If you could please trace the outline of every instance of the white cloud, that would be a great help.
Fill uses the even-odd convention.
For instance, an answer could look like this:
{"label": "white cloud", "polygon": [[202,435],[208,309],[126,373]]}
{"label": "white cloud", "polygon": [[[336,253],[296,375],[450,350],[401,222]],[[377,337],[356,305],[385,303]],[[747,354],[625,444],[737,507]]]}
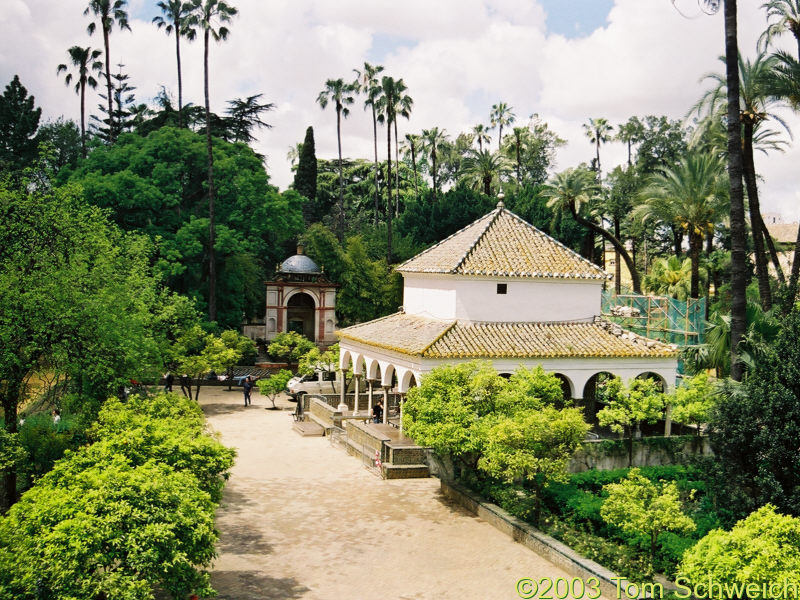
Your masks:
{"label": "white cloud", "polygon": [[[606,117],[616,124],[633,115],[662,114],[681,119],[703,90],[702,75],[722,68],[716,57],[723,52],[723,15],[686,19],[667,1],[616,0],[605,26],[578,40],[546,34],[544,10],[531,0],[411,0],[402,4],[385,0],[305,0],[233,0],[241,14],[232,22],[230,39],[211,48],[212,110],[222,110],[229,99],[259,93],[278,107],[265,119],[275,127],[259,134],[258,150],[268,156],[274,183],[284,188],[292,180],[285,152],[303,137],[307,125],[314,125],[318,155],[329,159],[336,155],[335,112],[321,109],[315,101],[327,78],[352,78],[352,70],[377,53],[388,74],[404,79],[415,102],[411,121],[400,123],[401,133],[439,125],[453,135],[479,122],[487,123],[490,105],[501,100],[513,106],[520,122],[536,112],[570,143],[559,152],[559,169],[592,159],[593,149],[580,126],[590,117]],[[6,83],[17,72],[47,116],[78,117],[78,99],[55,74],[55,66],[66,59],[66,49],[73,44],[101,46],[102,38],[86,36],[85,0],[6,0],[0,16],[0,83]],[[176,95],[174,42],[146,20],[133,20],[131,32],[115,32],[111,38],[113,63],[123,62],[142,100],[153,97],[162,84]],[[784,155],[758,156],[765,210],[798,216],[797,168],[800,156],[794,146]],[[372,124],[359,102],[343,125],[343,148],[345,155],[372,157]],[[202,105],[202,44],[197,42],[183,45],[184,99]],[[759,2],[739,3],[740,47],[750,55],[765,21]],[[604,170],[627,159],[624,146],[611,142],[601,151]],[[151,0],[134,0],[135,14],[142,14]],[[694,0],[678,1],[687,11],[695,6]],[[796,132],[800,132],[800,119],[790,117]],[[86,104],[93,108],[100,100],[95,96]]]}

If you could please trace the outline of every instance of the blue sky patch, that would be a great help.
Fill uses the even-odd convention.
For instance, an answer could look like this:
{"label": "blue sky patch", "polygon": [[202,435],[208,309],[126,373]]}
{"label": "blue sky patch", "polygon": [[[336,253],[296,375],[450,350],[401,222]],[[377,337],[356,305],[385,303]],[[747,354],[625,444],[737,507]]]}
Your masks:
{"label": "blue sky patch", "polygon": [[547,15],[546,25],[549,33],[560,34],[570,39],[589,36],[593,31],[606,25],[608,15],[614,4],[614,0],[539,0]]}

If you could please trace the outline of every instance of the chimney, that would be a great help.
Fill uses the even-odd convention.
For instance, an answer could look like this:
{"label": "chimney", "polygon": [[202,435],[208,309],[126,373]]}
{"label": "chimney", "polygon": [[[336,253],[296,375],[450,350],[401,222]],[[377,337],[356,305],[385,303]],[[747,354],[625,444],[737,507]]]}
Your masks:
{"label": "chimney", "polygon": [[298,243],[297,248],[297,254],[299,255],[303,255],[304,253],[304,246],[302,243]]}

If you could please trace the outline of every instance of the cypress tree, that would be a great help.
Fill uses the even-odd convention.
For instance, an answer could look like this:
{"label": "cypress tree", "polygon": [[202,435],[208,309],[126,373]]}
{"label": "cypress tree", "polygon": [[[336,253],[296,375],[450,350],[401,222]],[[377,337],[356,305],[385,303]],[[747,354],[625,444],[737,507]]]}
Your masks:
{"label": "cypress tree", "polygon": [[315,154],[315,149],[313,127],[309,126],[307,129],[299,159],[294,181],[294,189],[308,200],[303,205],[303,214],[306,225],[314,221],[317,190],[317,160]]}

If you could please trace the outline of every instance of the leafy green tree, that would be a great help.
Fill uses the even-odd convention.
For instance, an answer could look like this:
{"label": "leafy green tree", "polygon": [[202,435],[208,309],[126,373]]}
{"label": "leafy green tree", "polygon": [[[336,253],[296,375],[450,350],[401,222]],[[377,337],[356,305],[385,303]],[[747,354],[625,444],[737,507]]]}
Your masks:
{"label": "leafy green tree", "polygon": [[226,330],[220,334],[219,339],[226,348],[235,352],[225,354],[225,361],[219,364],[224,367],[229,383],[229,392],[234,373],[233,369],[236,365],[243,364],[251,364],[257,354],[257,350],[255,342],[249,338],[242,335],[237,330]]}
{"label": "leafy green tree", "polygon": [[715,455],[712,475],[717,503],[736,518],[741,518],[766,503],[773,503],[780,510],[793,515],[800,515],[800,459],[797,452],[797,440],[800,434],[800,312],[796,309],[783,319],[783,327],[773,347],[762,360],[756,362],[754,371],[742,386],[720,395],[709,420],[711,445]]}
{"label": "leafy green tree", "polygon": [[44,145],[47,149],[41,157],[45,162],[45,168],[57,175],[66,167],[73,170],[81,158],[82,144],[80,130],[73,120],[66,120],[60,117],[56,120],[47,122],[39,128],[37,136],[40,146]]}
{"label": "leafy green tree", "polygon": [[222,0],[192,0],[192,13],[188,22],[191,27],[196,27],[203,33],[204,47],[204,89],[205,109],[207,165],[209,235],[208,240],[208,313],[210,321],[217,321],[217,306],[216,236],[216,214],[215,210],[216,194],[214,182],[214,160],[212,146],[209,89],[209,50],[211,38],[217,42],[226,40],[229,34],[229,30],[226,25],[238,12],[236,8]]}
{"label": "leafy green tree", "polygon": [[337,142],[338,148],[339,182],[338,221],[337,236],[341,242],[344,238],[345,219],[344,202],[344,186],[342,170],[341,127],[341,118],[349,115],[349,105],[354,103],[354,87],[340,78],[336,80],[330,79],[326,81],[326,88],[319,93],[317,100],[323,110],[331,102],[335,108],[337,120]]}
{"label": "leafy green tree", "polygon": [[[0,344],[4,349],[0,356],[0,395],[7,431],[16,432],[18,407],[23,400],[27,378],[44,365],[49,372],[64,374],[71,391],[88,401],[98,402],[113,394],[132,377],[141,380],[159,373],[163,365],[161,330],[156,315],[171,303],[170,296],[161,289],[150,268],[151,245],[143,236],[126,235],[108,223],[106,215],[97,208],[86,206],[75,187],[39,191],[11,190],[0,184],[0,216],[4,225],[0,231]],[[13,503],[16,488],[12,472],[6,476],[7,504]]]}
{"label": "leafy green tree", "polygon": [[190,375],[195,381],[195,402],[198,398],[202,382],[209,371],[232,373],[232,368],[240,362],[245,354],[253,354],[254,350],[253,342],[234,331],[223,332],[220,336],[205,333],[198,324],[186,331],[177,340],[173,349],[173,360],[178,366],[178,371]]}
{"label": "leafy green tree", "polygon": [[701,432],[700,425],[708,423],[714,404],[715,390],[713,382],[707,373],[700,373],[683,381],[670,396],[668,402],[672,407],[672,420],[677,423],[692,424],[696,426],[696,432],[699,437]]}
{"label": "leafy green tree", "polygon": [[378,179],[377,120],[377,104],[380,97],[383,92],[380,82],[377,77],[385,68],[380,65],[371,65],[365,61],[363,70],[354,69],[356,76],[354,87],[358,92],[365,94],[364,108],[370,107],[372,115],[373,131],[374,153],[374,168],[373,172],[374,182],[374,218],[373,225],[377,226],[380,209],[380,193]]}
{"label": "leafy green tree", "polygon": [[655,556],[659,536],[667,531],[682,532],[693,531],[696,527],[694,521],[684,513],[680,498],[678,487],[675,481],[658,485],[642,475],[637,467],[630,470],[626,479],[619,482],[605,485],[603,489],[608,495],[601,508],[601,516],[607,522],[620,528],[627,533],[639,534],[649,538],[649,558],[651,566]]}
{"label": "leafy green tree", "polygon": [[[711,582],[716,585],[712,589],[699,588],[707,597],[716,599],[753,597],[764,598],[791,595],[800,587],[800,519],[778,513],[773,505],[767,504],[740,521],[729,531],[714,529],[684,554],[680,569],[683,584],[706,586]],[[766,596],[761,596],[762,584],[772,591]],[[748,584],[753,584],[754,588],[747,590]]]}
{"label": "leafy green tree", "polygon": [[6,86],[4,92],[0,98],[0,168],[14,172],[20,172],[23,168],[32,164],[37,155],[37,142],[35,136],[38,128],[41,115],[41,108],[35,108],[35,98],[28,95],[26,88],[21,84],[19,76],[15,75],[11,82]]}
{"label": "leafy green tree", "polygon": [[273,374],[266,379],[261,379],[256,382],[260,392],[264,395],[271,401],[273,410],[277,408],[275,402],[278,395],[286,389],[286,385],[293,375],[291,371],[283,369],[278,372]]}
{"label": "leafy green tree", "polygon": [[[73,46],[68,49],[71,65],[76,69],[76,74],[68,73],[65,78],[65,83],[69,86],[75,78],[75,91],[80,97],[81,135],[81,152],[84,159],[86,156],[85,113],[85,92],[87,86],[93,89],[97,88],[97,81],[91,73],[102,70],[102,62],[97,59],[101,56],[102,51],[88,47]],[[57,73],[69,70],[67,63],[58,64]]]}
{"label": "leafy green tree", "polygon": [[490,120],[492,127],[498,127],[498,149],[500,149],[502,145],[502,132],[504,126],[509,126],[514,123],[516,117],[513,111],[513,108],[509,106],[503,101],[492,106],[490,114]]}
{"label": "leafy green tree", "polygon": [[[89,0],[88,5],[83,14],[87,16],[92,14],[99,23],[99,27],[103,35],[105,66],[104,74],[106,79],[107,88],[106,97],[108,108],[109,129],[113,133],[113,117],[114,113],[110,51],[110,35],[115,24],[122,30],[126,29],[130,30],[126,8],[128,0]],[[98,27],[98,22],[93,21],[86,29],[90,36],[94,34]],[[113,142],[114,138],[108,140]]]}
{"label": "leafy green tree", "polygon": [[293,332],[284,332],[277,334],[268,347],[268,351],[270,355],[289,364],[298,364],[301,358],[314,347],[314,343],[309,340],[300,334],[292,331]]}
{"label": "leafy green tree", "polygon": [[315,147],[313,127],[308,126],[298,159],[297,168],[294,179],[294,189],[307,200],[303,205],[303,214],[306,225],[309,225],[316,220],[313,215],[313,209],[317,196],[317,161],[315,151]]}
{"label": "leafy green tree", "polygon": [[[113,111],[110,115],[103,104],[98,104],[98,110],[101,116],[91,115],[91,127],[96,137],[107,144],[115,143],[122,133],[132,131],[139,122],[144,122],[149,114],[149,110],[146,105],[142,104],[137,105],[135,101],[135,87],[131,84],[129,75],[123,71],[124,65],[120,64],[117,72],[110,77],[114,81],[112,103]],[[99,93],[100,97],[104,99],[106,95]]]}
{"label": "leafy green tree", "polygon": [[418,177],[417,160],[417,151],[420,147],[421,141],[420,135],[407,133],[405,136],[406,143],[405,145],[409,152],[413,171],[415,195],[415,201],[419,201]]}
{"label": "leafy green tree", "polygon": [[512,417],[503,417],[488,430],[486,446],[478,463],[478,468],[492,476],[504,480],[509,483],[524,480],[533,491],[535,504],[533,515],[535,523],[539,521],[542,491],[553,482],[566,482],[568,478],[567,468],[572,455],[580,446],[590,428],[583,418],[582,410],[575,408],[557,409],[552,406],[546,406],[540,409],[520,411]]}
{"label": "leafy green tree", "polygon": [[584,131],[591,143],[595,145],[596,152],[595,165],[598,182],[599,181],[601,172],[600,155],[600,145],[607,142],[612,139],[613,126],[604,118],[590,118],[588,123],[583,125]]}
{"label": "leafy green tree", "polygon": [[161,0],[156,4],[163,14],[154,17],[152,21],[159,29],[164,28],[167,35],[175,34],[178,91],[178,124],[182,127],[183,105],[180,42],[182,36],[191,41],[196,37],[196,31],[192,26],[191,14],[193,9],[192,2],[184,0]]}
{"label": "leafy green tree", "polygon": [[333,373],[338,370],[339,358],[339,344],[335,343],[323,352],[316,346],[303,355],[298,364],[298,374],[308,375],[312,374],[319,370],[329,373]]}
{"label": "leafy green tree", "polygon": [[604,394],[608,404],[597,413],[598,422],[602,427],[609,426],[613,432],[623,434],[628,443],[629,455],[629,466],[633,460],[633,432],[638,431],[642,422],[655,423],[662,415],[664,408],[664,397],[658,388],[659,383],[652,379],[635,379],[625,386],[619,377],[614,377],[605,384]]}

